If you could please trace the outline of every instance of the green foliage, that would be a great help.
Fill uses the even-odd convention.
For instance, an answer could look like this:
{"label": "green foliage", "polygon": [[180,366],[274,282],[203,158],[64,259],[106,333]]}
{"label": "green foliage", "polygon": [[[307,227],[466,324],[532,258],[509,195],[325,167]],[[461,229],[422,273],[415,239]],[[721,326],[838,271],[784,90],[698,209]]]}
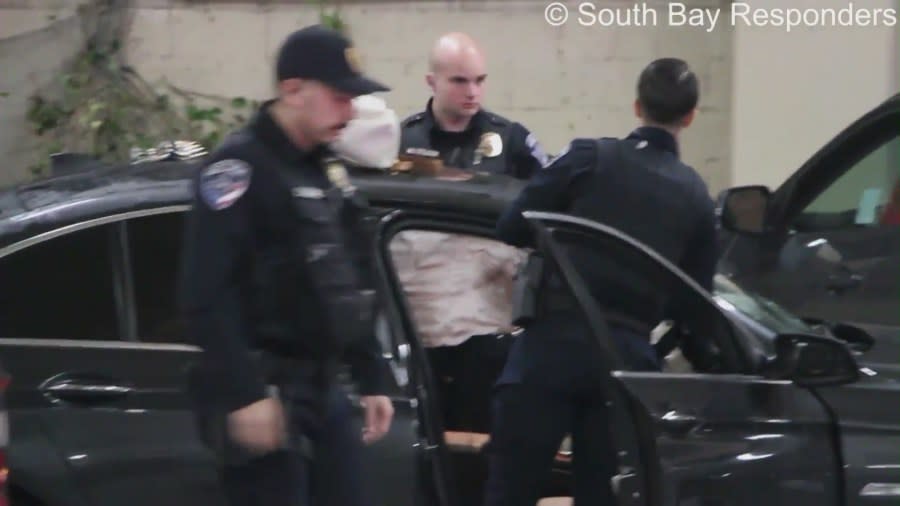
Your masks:
{"label": "green foliage", "polygon": [[[131,149],[152,147],[164,141],[187,140],[199,142],[209,149],[214,148],[228,132],[243,124],[260,103],[243,97],[219,97],[183,90],[165,81],[153,87],[123,60],[120,51],[120,22],[113,22],[104,28],[99,28],[65,73],[52,85],[30,96],[27,119],[33,133],[39,140],[36,162],[31,168],[32,174],[39,175],[45,170],[51,154],[63,151],[87,153],[103,160],[120,162],[129,160]],[[345,33],[348,28],[337,7],[328,7],[329,0],[309,0],[318,6],[320,23]],[[0,92],[0,99],[8,96],[8,92]],[[111,41],[104,43],[96,42],[103,39]]]}
{"label": "green foliage", "polygon": [[319,21],[322,25],[333,29],[342,33],[346,34],[348,29],[347,25],[341,16],[339,6],[332,7],[328,8],[328,0],[309,0],[318,7],[319,13]]}
{"label": "green foliage", "polygon": [[[77,57],[67,73],[63,74],[56,85],[31,96],[27,118],[33,132],[40,140],[37,163],[30,168],[36,176],[45,169],[49,154],[61,151],[86,152],[100,159],[112,161],[127,161],[132,148],[146,149],[166,140],[195,140],[210,149],[217,145],[226,133],[246,121],[247,111],[259,104],[242,97],[230,98],[215,97],[184,91],[166,82],[157,88],[150,85],[140,77],[134,69],[124,64],[119,56],[120,43],[116,39],[107,47],[98,47],[92,43]],[[171,94],[158,92],[158,88],[168,90]]]}

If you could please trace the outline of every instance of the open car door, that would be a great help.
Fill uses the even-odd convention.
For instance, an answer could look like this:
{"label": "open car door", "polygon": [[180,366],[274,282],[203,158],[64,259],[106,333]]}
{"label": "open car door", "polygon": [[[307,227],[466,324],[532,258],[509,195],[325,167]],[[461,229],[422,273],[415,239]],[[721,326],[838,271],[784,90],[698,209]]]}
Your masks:
{"label": "open car door", "polygon": [[[609,391],[614,414],[612,435],[619,457],[619,474],[613,479],[620,504],[714,505],[805,504],[829,505],[842,503],[841,462],[836,445],[834,420],[814,392],[787,380],[769,380],[755,373],[755,360],[774,345],[748,332],[712,301],[710,295],[669,262],[645,246],[610,227],[570,216],[532,211],[524,213],[538,237],[539,248],[567,286],[609,360],[597,366],[610,369]],[[684,337],[680,342],[703,343],[703,353],[693,351],[696,363],[691,368],[675,370],[670,363],[663,372],[631,372],[622,368],[601,309],[590,295],[583,266],[615,273],[618,280],[628,279],[614,288],[627,302],[639,303],[662,295],[674,303],[667,314]]]}
{"label": "open car door", "polygon": [[725,239],[720,269],[741,284],[806,318],[849,323],[864,327],[878,342],[865,356],[867,362],[896,366],[900,348],[900,187],[900,98],[899,94],[886,100],[850,124],[812,156],[770,195],[767,189],[756,186],[735,188],[721,193],[720,200]]}

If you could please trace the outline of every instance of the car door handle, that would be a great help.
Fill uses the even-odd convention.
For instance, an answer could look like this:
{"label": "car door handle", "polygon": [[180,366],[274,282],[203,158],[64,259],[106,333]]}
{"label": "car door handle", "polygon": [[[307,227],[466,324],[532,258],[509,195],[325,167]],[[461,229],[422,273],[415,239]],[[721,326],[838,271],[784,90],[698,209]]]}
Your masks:
{"label": "car door handle", "polygon": [[683,435],[699,425],[700,423],[699,419],[695,416],[674,410],[667,412],[658,419],[658,424],[661,430],[670,434],[679,435]]}
{"label": "car door handle", "polygon": [[69,375],[59,375],[45,381],[39,388],[44,395],[54,401],[66,401],[76,403],[90,403],[114,400],[127,396],[134,391],[133,387],[124,384],[113,380],[89,377],[81,377]]}
{"label": "car door handle", "polygon": [[856,287],[862,282],[863,276],[854,272],[848,268],[840,265],[837,270],[829,275],[826,282],[826,287],[829,292],[838,294]]}

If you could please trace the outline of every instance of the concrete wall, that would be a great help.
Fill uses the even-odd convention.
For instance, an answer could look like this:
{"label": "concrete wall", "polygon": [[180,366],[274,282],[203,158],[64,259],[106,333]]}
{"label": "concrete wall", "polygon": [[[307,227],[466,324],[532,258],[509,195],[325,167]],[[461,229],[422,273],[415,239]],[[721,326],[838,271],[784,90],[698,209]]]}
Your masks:
{"label": "concrete wall", "polygon": [[[900,90],[899,77],[900,43],[898,26],[859,27],[796,28],[790,32],[774,27],[746,27],[739,24],[735,29],[732,147],[733,162],[731,175],[735,184],[779,184],[819,148],[859,116]],[[871,10],[878,8],[895,8],[900,14],[900,3],[896,0],[870,0],[855,2],[844,0],[754,0],[753,7],[768,8],[788,5],[799,8],[846,8],[851,2]]]}
{"label": "concrete wall", "polygon": [[65,4],[34,7],[8,2],[0,11],[0,91],[7,95],[0,99],[0,185],[4,185],[28,175],[28,166],[35,162],[36,144],[25,118],[28,110],[29,98],[35,89],[49,85],[58,80],[66,64],[84,44],[81,19],[76,17],[73,4]]}
{"label": "concrete wall", "polygon": [[[479,2],[442,1],[344,2],[343,14],[362,53],[367,69],[394,87],[385,97],[402,116],[420,110],[429,96],[424,81],[428,48],[437,36],[448,30],[465,30],[483,42],[489,61],[488,107],[521,122],[535,132],[550,153],[562,149],[573,136],[624,135],[635,125],[631,105],[638,71],[652,59],[664,55],[679,56],[689,61],[700,75],[703,88],[702,113],[685,137],[684,156],[717,188],[728,182],[731,72],[731,30],[727,26],[709,33],[702,30],[668,28],[661,18],[658,28],[643,26],[621,27],[581,26],[574,11],[569,23],[560,27],[550,26],[544,19],[545,0]],[[266,97],[270,94],[272,58],[282,37],[292,30],[317,20],[317,12],[303,3],[184,2],[173,0],[136,0],[126,47],[129,62],[152,82],[164,78],[181,88],[224,96]],[[693,0],[689,5],[718,7],[721,0]],[[624,10],[625,2],[597,2],[598,7],[613,6]],[[650,2],[655,8],[662,8],[662,2]]]}
{"label": "concrete wall", "polygon": [[[651,0],[646,5],[659,11],[656,26],[583,26],[589,19],[576,11],[576,2],[569,0],[570,18],[563,26],[551,27],[543,17],[550,0],[414,1],[344,0],[342,14],[362,51],[366,69],[395,88],[384,97],[402,116],[421,109],[429,94],[424,82],[428,46],[442,31],[465,30],[482,41],[489,58],[488,107],[524,123],[537,134],[549,152],[559,151],[572,136],[623,135],[635,125],[631,107],[637,73],[652,58],[674,55],[688,60],[702,78],[701,114],[683,137],[683,157],[703,174],[713,192],[732,184],[755,182],[778,184],[816,148],[859,114],[898,89],[898,27],[801,29],[750,28],[720,20],[714,29],[671,26],[665,16],[667,1]],[[133,0],[126,48],[127,58],[150,82],[165,79],[184,89],[228,97],[266,98],[271,91],[271,62],[281,38],[293,29],[317,21],[317,13],[305,1],[261,2],[178,0]],[[76,45],[77,36],[56,27],[51,31],[28,32],[0,42],[0,92],[6,88],[17,96],[1,102],[0,153],[7,155],[7,163],[0,171],[0,181],[22,174],[24,135],[18,98],[34,86],[24,76],[45,75]],[[48,23],[48,9],[72,8],[79,0],[0,0],[0,37]],[[791,0],[790,7],[845,7],[849,0]],[[728,17],[730,0],[688,0],[687,7],[721,8]],[[639,2],[594,1],[597,8],[629,9]],[[865,8],[896,5],[899,0],[865,0]],[[771,8],[783,5],[777,0],[753,0],[755,8]],[[35,50],[47,53],[47,62],[31,56]]]}

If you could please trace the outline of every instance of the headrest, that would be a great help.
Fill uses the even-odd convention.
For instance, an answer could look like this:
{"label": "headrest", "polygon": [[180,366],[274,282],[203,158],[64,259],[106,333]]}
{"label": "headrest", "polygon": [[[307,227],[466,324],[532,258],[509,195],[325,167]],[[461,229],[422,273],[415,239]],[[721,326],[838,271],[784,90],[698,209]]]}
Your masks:
{"label": "headrest", "polygon": [[401,140],[399,119],[396,113],[388,107],[383,99],[372,95],[362,95],[352,100],[356,115],[333,143],[331,147],[338,155],[349,163],[369,168],[389,169],[396,162]]}

